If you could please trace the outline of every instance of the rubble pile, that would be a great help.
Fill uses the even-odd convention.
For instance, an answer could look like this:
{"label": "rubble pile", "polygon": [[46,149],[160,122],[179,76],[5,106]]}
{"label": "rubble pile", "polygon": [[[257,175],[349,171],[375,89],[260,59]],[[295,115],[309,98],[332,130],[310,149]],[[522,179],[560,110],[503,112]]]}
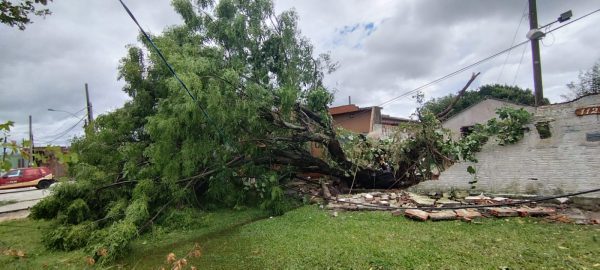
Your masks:
{"label": "rubble pile", "polygon": [[[581,211],[575,208],[566,208],[562,201],[559,205],[538,205],[534,203],[518,204],[505,206],[501,204],[519,203],[519,200],[501,197],[488,197],[483,195],[469,196],[460,199],[456,198],[450,198],[444,194],[430,194],[430,196],[420,195],[399,190],[401,191],[370,192],[358,194],[340,195],[329,199],[325,209],[333,210],[337,217],[337,211],[357,211],[361,210],[382,211],[391,211],[392,215],[397,216],[402,215],[414,220],[423,221],[463,220],[468,222],[478,218],[493,217],[505,218],[510,217],[545,217],[550,221],[583,224],[600,224],[600,219],[583,215]],[[419,207],[424,209],[394,209],[397,208],[417,208]],[[573,216],[572,212],[577,212],[580,216]]]}

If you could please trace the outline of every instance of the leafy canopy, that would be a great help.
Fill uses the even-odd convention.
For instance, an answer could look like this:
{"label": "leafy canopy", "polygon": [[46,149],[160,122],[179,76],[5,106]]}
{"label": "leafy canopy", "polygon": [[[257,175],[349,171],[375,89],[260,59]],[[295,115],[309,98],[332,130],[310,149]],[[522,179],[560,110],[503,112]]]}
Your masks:
{"label": "leafy canopy", "polygon": [[[161,224],[164,214],[174,210],[175,206],[208,208],[222,206],[259,205],[280,214],[287,205],[280,184],[289,178],[293,165],[285,165],[274,170],[272,158],[277,153],[287,152],[291,158],[307,149],[306,142],[293,140],[277,141],[272,138],[290,138],[291,131],[276,124],[285,123],[293,127],[300,124],[296,112],[297,106],[305,106],[324,119],[323,123],[328,124],[327,108],[333,97],[322,85],[323,75],[335,68],[325,54],[314,58],[313,46],[297,31],[297,15],[290,11],[274,15],[272,2],[267,0],[247,1],[237,0],[207,1],[175,0],[171,3],[185,21],[184,25],[170,27],[161,34],[153,36],[153,40],[191,91],[192,98],[184,91],[146,40],[140,39],[144,47],[131,46],[119,66],[120,79],[126,81],[123,90],[132,98],[123,107],[99,117],[85,135],[74,142],[71,149],[79,155],[79,163],[71,168],[77,183],[60,185],[52,196],[45,199],[32,210],[32,217],[51,219],[57,223],[57,229],[48,232],[44,240],[47,246],[59,249],[87,248],[100,262],[113,260],[126,247],[130,240],[147,231],[154,224]],[[205,116],[199,107],[204,109],[209,117]]]}
{"label": "leafy canopy", "polygon": [[[512,86],[495,84],[493,85],[482,85],[479,89],[471,91],[466,91],[457,103],[453,107],[447,118],[487,98],[494,98],[531,106],[535,105],[535,98],[530,89],[523,89],[517,86]],[[424,104],[424,107],[435,114],[442,112],[452,101],[457,96],[454,94],[450,94],[446,96],[432,99]],[[550,104],[549,100],[545,98],[542,104]]]}
{"label": "leafy canopy", "polygon": [[564,96],[564,98],[569,99],[573,99],[592,94],[596,94],[600,93],[600,61],[598,61],[588,70],[580,72],[578,76],[579,81],[577,82],[571,81],[567,86],[571,92],[572,96]]}
{"label": "leafy canopy", "polygon": [[25,30],[27,24],[31,23],[30,15],[40,16],[44,16],[52,14],[47,8],[40,9],[40,6],[45,6],[53,0],[32,0],[18,1],[18,4],[14,3],[15,1],[4,0],[0,0],[0,23],[8,25],[12,27],[17,27],[21,30]]}

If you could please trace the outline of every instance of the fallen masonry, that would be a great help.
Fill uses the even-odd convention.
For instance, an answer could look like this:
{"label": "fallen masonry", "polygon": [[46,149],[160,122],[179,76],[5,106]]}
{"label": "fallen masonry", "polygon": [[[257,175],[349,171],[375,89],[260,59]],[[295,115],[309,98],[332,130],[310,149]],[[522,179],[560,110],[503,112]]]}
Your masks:
{"label": "fallen masonry", "polygon": [[[534,203],[514,204],[520,201],[502,197],[488,197],[483,195],[471,196],[462,199],[450,198],[443,196],[431,196],[419,195],[404,191],[377,191],[365,193],[340,195],[329,199],[326,208],[335,211],[359,211],[363,210],[374,211],[391,211],[392,216],[403,216],[418,221],[428,221],[462,220],[468,222],[478,218],[493,217],[503,218],[510,217],[547,217],[547,220],[557,222],[567,222],[579,224],[599,224],[598,213],[590,212],[590,215],[584,215],[581,210],[574,208],[566,208],[564,204],[539,206]],[[501,206],[506,203],[513,204],[508,206]]]}

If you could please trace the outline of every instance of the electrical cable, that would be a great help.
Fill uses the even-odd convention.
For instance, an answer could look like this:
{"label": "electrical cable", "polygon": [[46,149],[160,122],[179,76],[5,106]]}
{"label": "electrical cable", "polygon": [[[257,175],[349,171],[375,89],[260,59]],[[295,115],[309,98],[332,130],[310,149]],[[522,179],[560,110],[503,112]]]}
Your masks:
{"label": "electrical cable", "polygon": [[[522,23],[524,18],[529,14],[527,12],[526,14],[527,6],[527,2],[525,2],[521,18],[513,36],[512,42],[511,42],[510,46],[514,45],[514,43],[516,40],[517,35]],[[500,72],[497,79],[497,83],[499,83],[503,73],[503,71],[505,67],[509,57],[511,53],[511,51],[509,51],[506,56]]]}
{"label": "electrical cable", "polygon": [[482,63],[492,59],[513,49],[520,46],[524,45],[530,41],[528,40],[522,42],[503,50],[496,53],[492,55],[479,60],[473,63],[455,71],[443,76],[436,79],[430,82],[420,86],[388,100],[377,106],[381,107],[385,105],[398,99],[420,90],[437,83],[452,77],[464,71],[481,64]]}
{"label": "electrical cable", "polygon": [[[401,98],[432,85],[440,82],[452,77],[484,62],[492,59],[517,47],[524,45],[530,41],[526,40],[519,43],[508,48],[498,52],[492,55],[479,60],[471,64],[452,72],[438,78],[411,90],[407,91],[380,104],[376,107],[382,107],[387,104]],[[600,9],[597,9],[578,18],[574,19],[546,32],[546,34],[551,33],[559,29],[578,21],[595,13],[600,11]],[[341,121],[335,124],[337,125],[345,121]]]}
{"label": "electrical cable", "polygon": [[[66,123],[63,123],[60,127],[51,132],[48,133],[53,134],[55,135],[45,135],[38,138],[38,139],[42,139],[42,140],[54,137],[63,132],[61,131],[60,133],[59,130],[62,130]],[[69,117],[72,117],[83,110],[87,108],[85,106],[83,109],[78,111],[74,113]],[[87,116],[86,114],[84,117]]]}
{"label": "electrical cable", "polygon": [[527,47],[524,46],[522,52],[519,63],[516,70],[515,75],[513,80],[512,85],[517,85],[515,84],[519,73],[520,67],[522,63]]}
{"label": "electrical cable", "polygon": [[599,8],[580,17],[576,19],[574,19],[568,22],[561,24],[561,25],[546,32],[544,33],[547,34],[553,32],[559,29],[571,24],[580,20],[591,15],[600,11],[600,8]]}
{"label": "electrical cable", "polygon": [[71,131],[80,123],[87,117],[85,116],[81,118],[79,118],[81,119],[72,126],[66,130],[62,132],[63,133],[57,135],[54,139],[50,140],[51,141],[40,142],[40,144],[44,144],[48,145],[57,140],[68,134]]}
{"label": "electrical cable", "polygon": [[[121,0],[119,0],[123,7],[130,17],[138,27],[146,39],[151,45],[157,53],[159,57],[164,63],[173,76],[174,76],[181,86],[198,106],[208,121],[212,123],[212,120],[206,111],[201,105],[198,101],[197,97],[191,93],[186,84],[182,81],[173,68],[166,59],[165,57],[157,46],[146,32],[140,25],[135,17],[125,3]],[[216,128],[217,133],[222,134],[220,129]]]}

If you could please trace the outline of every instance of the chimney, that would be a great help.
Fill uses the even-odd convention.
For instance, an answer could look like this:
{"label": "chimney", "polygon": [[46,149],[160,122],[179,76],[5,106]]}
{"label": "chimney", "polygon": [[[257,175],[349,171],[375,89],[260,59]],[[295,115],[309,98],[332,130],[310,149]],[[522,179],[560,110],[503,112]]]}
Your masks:
{"label": "chimney", "polygon": [[352,104],[351,100],[351,96],[348,96],[348,105],[351,105]]}

